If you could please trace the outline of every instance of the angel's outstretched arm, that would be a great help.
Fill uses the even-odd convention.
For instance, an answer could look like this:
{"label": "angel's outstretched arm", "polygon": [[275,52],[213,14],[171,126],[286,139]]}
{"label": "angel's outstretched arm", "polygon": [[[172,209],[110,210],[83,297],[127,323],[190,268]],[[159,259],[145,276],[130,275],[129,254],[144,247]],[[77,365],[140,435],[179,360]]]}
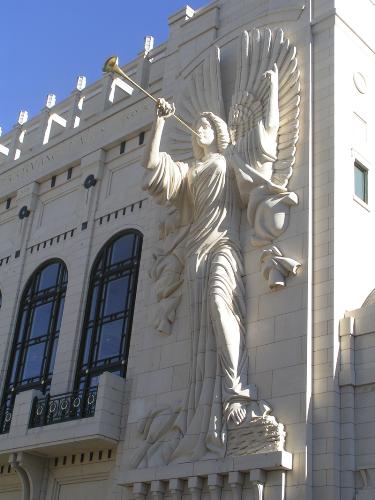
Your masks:
{"label": "angel's outstretched arm", "polygon": [[266,131],[272,134],[276,134],[278,130],[279,126],[279,113],[278,94],[279,90],[278,73],[278,69],[276,64],[274,64],[273,69],[268,71],[263,76],[268,79],[270,87],[269,98],[266,110],[265,123],[265,127]]}
{"label": "angel's outstretched arm", "polygon": [[173,115],[175,110],[174,104],[170,104],[162,98],[157,100],[156,109],[156,115],[151,132],[151,136],[145,151],[143,165],[146,169],[153,170],[160,164],[160,146],[162,134],[166,119]]}

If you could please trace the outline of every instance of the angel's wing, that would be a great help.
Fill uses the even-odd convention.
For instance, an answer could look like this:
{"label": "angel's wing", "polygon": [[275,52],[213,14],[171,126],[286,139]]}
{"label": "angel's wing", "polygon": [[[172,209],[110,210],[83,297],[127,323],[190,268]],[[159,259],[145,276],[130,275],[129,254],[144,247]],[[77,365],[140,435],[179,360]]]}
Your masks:
{"label": "angel's wing", "polygon": [[283,29],[272,31],[267,28],[262,30],[257,29],[243,33],[240,45],[235,86],[229,117],[229,125],[232,141],[245,161],[250,164],[264,162],[264,148],[257,143],[256,136],[259,132],[260,124],[264,123],[266,110],[269,105],[269,83],[264,77],[265,72],[271,70],[276,63],[279,75],[278,82],[278,97],[279,127],[275,138],[274,151],[268,155],[268,160],[273,162],[272,182],[285,187],[291,175],[295,159],[296,144],[298,139],[299,125],[298,117],[299,113],[300,92],[299,73],[296,55],[296,48],[284,36]]}
{"label": "angel's wing", "polygon": [[[182,88],[176,103],[176,113],[192,127],[193,127],[202,112],[210,111],[224,119],[224,112],[222,94],[220,67],[220,49],[214,46],[210,49],[209,53],[187,77],[183,83]],[[173,128],[170,132],[169,137],[168,150],[175,158],[182,159],[192,157],[191,134],[175,120],[171,120],[173,124]]]}

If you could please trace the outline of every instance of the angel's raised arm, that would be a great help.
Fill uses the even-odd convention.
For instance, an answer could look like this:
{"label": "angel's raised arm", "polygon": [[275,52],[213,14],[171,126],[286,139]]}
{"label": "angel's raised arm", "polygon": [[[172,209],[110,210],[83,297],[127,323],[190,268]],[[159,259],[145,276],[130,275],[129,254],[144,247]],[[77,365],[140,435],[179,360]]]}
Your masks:
{"label": "angel's raised arm", "polygon": [[160,146],[162,134],[166,119],[173,115],[175,109],[173,104],[169,104],[163,99],[158,99],[156,106],[156,115],[144,156],[143,165],[146,170],[144,178],[143,189],[149,192],[159,204],[165,205],[171,202],[178,206],[182,201],[182,193],[188,169],[187,163],[176,162],[166,153],[160,151]]}
{"label": "angel's raised arm", "polygon": [[276,134],[278,130],[279,126],[279,105],[278,100],[279,86],[279,82],[278,69],[276,63],[275,63],[272,70],[266,71],[263,76],[269,80],[269,98],[266,106],[265,115],[265,122],[264,124],[266,131],[272,134]]}
{"label": "angel's raised arm", "polygon": [[163,129],[165,124],[165,120],[174,114],[175,110],[174,104],[170,104],[162,98],[157,100],[156,107],[156,116],[152,127],[151,134],[148,144],[147,144],[144,156],[143,163],[144,168],[151,170],[155,169],[160,164],[160,146]]}

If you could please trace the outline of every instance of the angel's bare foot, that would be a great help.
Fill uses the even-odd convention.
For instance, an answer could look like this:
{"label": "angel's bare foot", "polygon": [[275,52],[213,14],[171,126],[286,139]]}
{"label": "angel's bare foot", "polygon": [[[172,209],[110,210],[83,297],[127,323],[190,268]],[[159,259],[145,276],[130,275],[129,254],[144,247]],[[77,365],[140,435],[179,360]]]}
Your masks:
{"label": "angel's bare foot", "polygon": [[244,403],[236,402],[238,403],[233,403],[230,412],[229,417],[231,418],[235,425],[240,425],[245,419],[247,414],[246,407]]}

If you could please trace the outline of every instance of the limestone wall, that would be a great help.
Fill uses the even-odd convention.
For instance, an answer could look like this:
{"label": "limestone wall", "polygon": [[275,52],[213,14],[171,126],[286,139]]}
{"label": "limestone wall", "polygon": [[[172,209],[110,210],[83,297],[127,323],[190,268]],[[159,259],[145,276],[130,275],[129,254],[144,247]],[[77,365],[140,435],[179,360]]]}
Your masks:
{"label": "limestone wall", "polygon": [[[183,498],[234,498],[299,500],[304,499],[339,500],[357,498],[367,500],[364,479],[372,486],[373,452],[372,350],[374,337],[370,326],[372,310],[353,313],[355,327],[347,318],[339,329],[339,321],[348,309],[359,307],[375,285],[367,254],[373,246],[373,172],[374,154],[372,150],[375,64],[371,34],[359,16],[351,17],[353,7],[332,1],[314,1],[313,10],[289,0],[244,0],[232,2],[221,0],[196,11],[185,8],[169,17],[170,36],[168,42],[124,66],[125,70],[153,94],[177,101],[183,82],[205,58],[212,43],[220,47],[224,104],[228,113],[235,79],[238,38],[242,31],[261,27],[280,28],[296,47],[300,72],[301,94],[296,160],[288,188],[298,196],[298,204],[291,206],[288,229],[274,242],[284,254],[302,264],[296,276],[287,278],[285,288],[273,292],[261,271],[262,248],[251,247],[251,232],[244,210],[241,221],[241,245],[245,260],[244,281],[246,289],[246,342],[249,358],[249,381],[258,387],[259,397],[272,407],[272,415],[286,427],[285,452],[239,457],[134,470],[130,462],[143,443],[140,430],[151,411],[184,399],[188,382],[191,346],[185,284],[182,288],[182,299],[170,335],[162,335],[154,329],[154,314],[159,306],[149,272],[159,237],[158,225],[164,213],[142,189],[143,175],[142,160],[154,114],[153,104],[136,91],[129,96],[110,74],[86,87],[0,138],[0,289],[2,296],[0,319],[0,390],[4,384],[22,289],[36,268],[50,258],[60,258],[67,264],[69,279],[51,391],[52,395],[72,391],[91,267],[100,249],[113,235],[127,228],[137,228],[144,236],[127,374],[123,390],[112,377],[103,377],[102,408],[88,425],[59,424],[35,431],[26,429],[32,393],[20,397],[14,426],[21,425],[23,433],[0,434],[0,499],[21,499],[20,480],[8,463],[10,455],[14,466],[39,455],[32,479],[40,485],[40,499],[103,498],[118,500],[132,497]],[[364,204],[354,197],[354,160],[368,169],[368,204]],[[96,185],[86,189],[83,182],[91,174],[97,179]],[[25,205],[30,211],[29,217],[19,219],[19,212]],[[369,0],[363,5],[369,18],[374,7]]]}

